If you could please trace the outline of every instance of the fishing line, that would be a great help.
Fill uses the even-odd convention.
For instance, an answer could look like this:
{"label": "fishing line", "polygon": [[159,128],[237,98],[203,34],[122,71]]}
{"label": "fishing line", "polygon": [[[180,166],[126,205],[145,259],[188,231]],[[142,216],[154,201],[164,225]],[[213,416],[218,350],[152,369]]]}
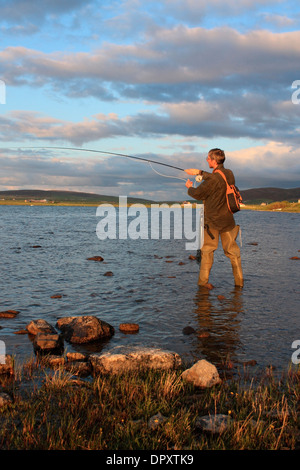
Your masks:
{"label": "fishing line", "polygon": [[181,180],[186,181],[186,179],[174,176],[166,175],[163,174],[158,172],[158,171],[154,169],[150,161],[148,162],[152,170],[159,175],[167,178],[173,178]]}

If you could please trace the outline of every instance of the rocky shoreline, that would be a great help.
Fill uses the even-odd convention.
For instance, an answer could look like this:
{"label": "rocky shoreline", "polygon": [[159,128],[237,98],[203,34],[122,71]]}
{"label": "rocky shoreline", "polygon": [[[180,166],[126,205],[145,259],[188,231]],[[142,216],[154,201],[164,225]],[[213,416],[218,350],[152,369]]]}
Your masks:
{"label": "rocky shoreline", "polygon": [[[184,365],[181,358],[176,352],[150,347],[124,347],[118,346],[104,353],[85,354],[77,352],[68,352],[64,354],[65,341],[72,344],[86,344],[109,338],[114,334],[114,327],[96,317],[87,315],[76,317],[64,317],[58,320],[55,327],[43,319],[31,321],[26,327],[25,331],[30,336],[36,356],[51,368],[61,367],[74,375],[82,377],[95,376],[102,374],[120,374],[143,369],[166,370],[180,369]],[[190,368],[183,371],[181,378],[199,387],[210,387],[221,382],[217,369],[214,365],[205,360],[199,360]],[[10,355],[6,355],[0,366],[0,375],[14,375],[14,361]],[[138,324],[124,323],[119,326],[122,331],[129,333],[134,333],[138,331]]]}

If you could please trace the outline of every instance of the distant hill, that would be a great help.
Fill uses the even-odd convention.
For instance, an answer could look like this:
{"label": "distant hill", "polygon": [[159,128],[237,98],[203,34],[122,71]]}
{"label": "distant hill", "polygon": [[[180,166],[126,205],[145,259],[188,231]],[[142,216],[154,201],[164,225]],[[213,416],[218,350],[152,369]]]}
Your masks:
{"label": "distant hill", "polygon": [[[90,203],[90,204],[107,202],[112,203],[119,203],[119,196],[111,196],[89,193],[68,191],[52,190],[8,190],[6,191],[0,191],[0,199],[6,198],[4,199],[27,200],[46,200],[55,202],[59,202]],[[134,198],[128,197],[127,202],[131,204],[136,203],[144,203],[146,204],[154,201],[138,198]]]}
{"label": "distant hill", "polygon": [[[106,202],[114,204],[118,204],[119,200],[119,196],[110,196],[91,193],[54,190],[10,190],[6,191],[0,191],[0,199],[29,200],[45,200],[52,201],[56,203],[60,202],[65,203],[81,203],[98,204]],[[263,202],[267,203],[281,201],[297,202],[300,197],[300,188],[280,189],[282,188],[255,188],[253,189],[241,190],[241,193],[244,203],[253,204],[260,204]],[[128,197],[126,201],[130,204],[138,203],[145,204],[157,203],[157,201],[139,198]],[[171,204],[176,201],[159,201]]]}
{"label": "distant hill", "polygon": [[253,204],[258,204],[263,202],[267,203],[271,202],[284,201],[297,202],[300,197],[300,188],[292,188],[288,189],[276,188],[268,187],[270,188],[257,188],[245,190],[241,190],[241,195],[244,203]]}

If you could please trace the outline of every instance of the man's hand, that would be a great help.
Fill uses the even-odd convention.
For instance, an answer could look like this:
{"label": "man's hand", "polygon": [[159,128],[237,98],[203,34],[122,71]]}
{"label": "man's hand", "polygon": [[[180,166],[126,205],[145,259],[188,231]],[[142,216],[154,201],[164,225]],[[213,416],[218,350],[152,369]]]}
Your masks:
{"label": "man's hand", "polygon": [[197,175],[201,172],[200,171],[199,169],[195,169],[191,168],[192,169],[186,169],[184,170],[187,174],[192,175]]}
{"label": "man's hand", "polygon": [[185,184],[187,188],[189,188],[193,186],[193,182],[188,179]]}

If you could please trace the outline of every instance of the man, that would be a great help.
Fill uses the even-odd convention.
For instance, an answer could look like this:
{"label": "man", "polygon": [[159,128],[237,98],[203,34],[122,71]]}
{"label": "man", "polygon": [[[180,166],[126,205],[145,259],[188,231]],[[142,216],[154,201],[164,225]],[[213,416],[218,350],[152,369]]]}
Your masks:
{"label": "man", "polygon": [[209,167],[213,169],[212,173],[196,169],[186,169],[185,171],[190,175],[202,175],[202,182],[197,188],[193,188],[193,183],[189,180],[185,183],[188,190],[188,194],[195,199],[204,201],[204,242],[201,251],[201,261],[198,284],[210,288],[214,287],[209,282],[209,277],[214,258],[214,252],[218,246],[218,241],[220,236],[225,255],[230,259],[235,283],[236,286],[243,287],[243,275],[241,263],[240,249],[236,241],[239,230],[239,226],[235,224],[234,216],[228,209],[226,197],[226,184],[222,176],[215,170],[221,170],[224,174],[229,184],[235,184],[235,179],[231,170],[224,168],[225,154],[222,149],[211,149],[208,153],[207,160]]}

